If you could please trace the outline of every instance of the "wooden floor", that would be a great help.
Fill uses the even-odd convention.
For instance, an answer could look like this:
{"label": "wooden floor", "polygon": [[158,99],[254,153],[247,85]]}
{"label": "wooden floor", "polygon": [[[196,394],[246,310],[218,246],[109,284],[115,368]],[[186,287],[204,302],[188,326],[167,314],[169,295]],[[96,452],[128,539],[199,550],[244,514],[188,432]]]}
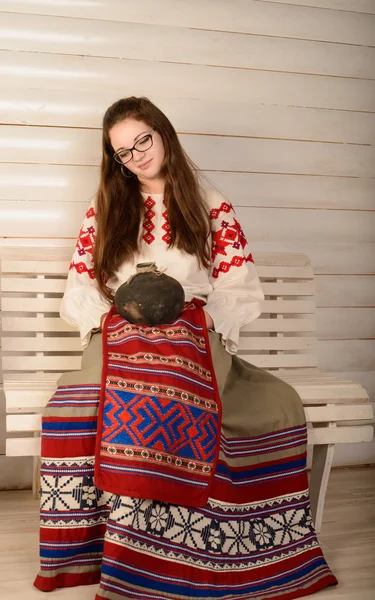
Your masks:
{"label": "wooden floor", "polygon": [[[331,474],[322,533],[319,537],[326,559],[339,581],[339,585],[307,597],[319,600],[375,600],[375,468],[336,469]],[[0,556],[1,560],[0,579],[0,600],[30,600],[46,598],[45,594],[33,588],[32,583],[38,568],[38,502],[33,500],[29,491],[17,491],[13,492],[0,492]],[[85,600],[94,600],[97,585],[66,589],[60,589],[54,592],[52,597],[56,599]]]}

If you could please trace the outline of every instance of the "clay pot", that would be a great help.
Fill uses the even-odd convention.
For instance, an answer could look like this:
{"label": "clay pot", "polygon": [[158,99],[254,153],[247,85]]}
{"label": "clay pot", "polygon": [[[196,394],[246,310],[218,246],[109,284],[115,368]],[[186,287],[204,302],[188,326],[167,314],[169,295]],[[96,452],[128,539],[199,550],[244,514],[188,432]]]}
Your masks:
{"label": "clay pot", "polygon": [[154,263],[141,263],[136,266],[137,273],[131,277],[117,289],[114,300],[117,311],[121,316],[131,323],[141,324],[152,326],[172,323],[179,317],[184,307],[185,295],[181,284],[175,279],[159,271]]}

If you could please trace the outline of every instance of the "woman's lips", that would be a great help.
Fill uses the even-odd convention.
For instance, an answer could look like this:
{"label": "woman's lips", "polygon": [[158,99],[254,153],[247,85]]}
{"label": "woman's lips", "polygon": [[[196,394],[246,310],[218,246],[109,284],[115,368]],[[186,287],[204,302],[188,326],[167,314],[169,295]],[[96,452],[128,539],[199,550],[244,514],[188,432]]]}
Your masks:
{"label": "woman's lips", "polygon": [[142,165],[139,166],[139,168],[143,170],[144,169],[145,169],[149,166],[152,161],[152,159],[150,159],[150,160]]}

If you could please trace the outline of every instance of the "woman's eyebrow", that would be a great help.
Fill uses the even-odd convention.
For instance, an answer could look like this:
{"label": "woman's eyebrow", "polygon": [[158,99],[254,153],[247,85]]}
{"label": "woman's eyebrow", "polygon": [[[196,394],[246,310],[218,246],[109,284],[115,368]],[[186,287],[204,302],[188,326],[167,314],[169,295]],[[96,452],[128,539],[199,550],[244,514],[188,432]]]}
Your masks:
{"label": "woman's eyebrow", "polygon": [[148,133],[146,130],[145,132],[143,132],[137,135],[134,139],[135,142],[139,137]]}
{"label": "woman's eyebrow", "polygon": [[[148,133],[146,130],[145,132],[143,132],[137,135],[134,139],[135,142],[139,137]],[[124,150],[128,149],[124,147],[120,147],[116,152],[118,152],[120,150]]]}

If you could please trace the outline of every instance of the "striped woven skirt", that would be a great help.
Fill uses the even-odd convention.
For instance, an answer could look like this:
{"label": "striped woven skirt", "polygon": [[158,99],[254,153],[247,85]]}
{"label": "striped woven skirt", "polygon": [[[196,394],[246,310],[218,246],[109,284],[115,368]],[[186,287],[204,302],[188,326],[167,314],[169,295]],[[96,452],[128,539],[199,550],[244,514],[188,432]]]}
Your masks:
{"label": "striped woven skirt", "polygon": [[81,371],[64,374],[59,381],[57,391],[44,410],[42,439],[40,556],[42,565],[34,584],[39,590],[50,591],[62,587],[96,584],[92,597],[97,599],[180,600],[264,600],[274,598],[285,600],[307,595],[337,583],[324,558],[316,536],[310,510],[306,464],[307,431],[302,403],[294,389],[276,377],[226,352],[218,334],[209,332],[209,344],[222,406],[221,428],[219,434],[220,448],[208,500],[203,506],[192,506],[189,501],[177,503],[119,494],[100,489],[94,484],[95,450],[102,367],[102,334],[94,334],[83,355]]}

